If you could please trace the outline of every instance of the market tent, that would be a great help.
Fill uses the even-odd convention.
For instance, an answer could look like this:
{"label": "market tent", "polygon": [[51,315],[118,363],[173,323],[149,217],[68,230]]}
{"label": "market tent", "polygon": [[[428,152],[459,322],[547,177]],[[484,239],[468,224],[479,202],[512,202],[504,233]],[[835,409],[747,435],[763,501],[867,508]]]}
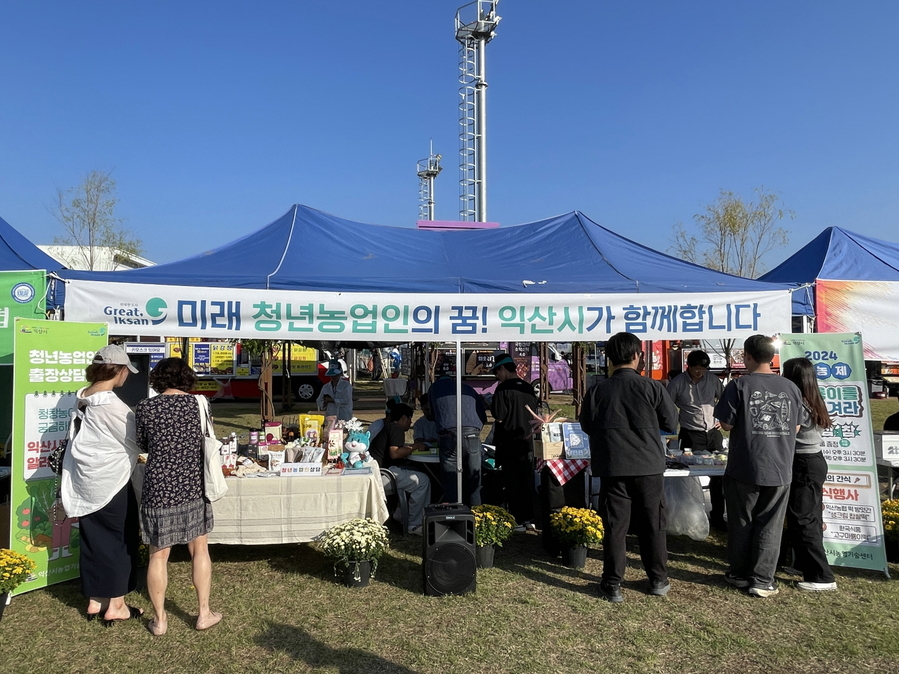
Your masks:
{"label": "market tent", "polygon": [[66,278],[155,284],[341,292],[517,293],[620,293],[770,290],[784,288],[725,274],[679,260],[629,240],[574,212],[524,225],[482,230],[436,231],[356,223],[296,204],[285,215],[258,231],[212,251],[175,262],[142,269],[117,272],[67,272]]}
{"label": "market tent", "polygon": [[59,271],[62,267],[60,263],[39,249],[4,220],[0,217],[0,270],[5,271],[36,270],[42,269],[51,272]]}
{"label": "market tent", "polygon": [[[331,322],[307,335],[305,326],[295,328],[296,335],[289,337],[286,312],[298,313],[301,302],[349,303],[342,315],[354,310],[362,319],[362,303],[395,313],[394,303],[402,304],[400,319],[417,340],[443,339],[435,321],[431,328],[411,326],[424,296],[447,307],[434,313],[444,317],[461,306],[495,317],[499,309],[527,313],[526,319],[506,323],[526,326],[534,341],[556,341],[588,334],[600,341],[598,321],[606,328],[639,329],[641,319],[613,325],[610,318],[621,319],[632,304],[643,322],[664,322],[668,329],[643,331],[647,339],[678,338],[684,331],[700,339],[760,328],[755,318],[750,329],[741,317],[769,301],[790,304],[787,285],[764,283],[717,272],[673,258],[629,240],[574,212],[524,225],[484,230],[434,231],[356,223],[296,204],[285,215],[258,231],[215,250],[179,261],[141,269],[112,272],[66,271],[65,276],[78,299],[66,303],[67,318],[79,320],[108,320],[141,326],[140,334],[183,334],[186,327],[209,336],[208,325],[240,335],[267,333],[272,337],[387,341],[399,335],[380,323],[375,331],[342,329]],[[242,310],[254,306],[255,331],[246,316],[225,325],[221,306],[216,316],[203,314],[211,301],[240,301]],[[470,318],[464,332],[455,325],[453,334],[469,340],[505,339],[482,318]],[[577,329],[564,331],[535,326],[530,316],[553,317],[570,316]],[[696,329],[672,315],[682,309],[701,315],[697,322],[710,329]],[[777,331],[789,331],[789,306],[785,307],[786,326],[778,308]],[[510,328],[505,333],[521,338],[523,333]],[[181,313],[173,326],[172,308]]]}
{"label": "market tent", "polygon": [[895,309],[899,300],[899,244],[868,237],[837,227],[829,227],[787,260],[760,278],[764,281],[778,283],[798,283],[814,289],[813,294],[817,332],[863,332],[866,358],[878,360],[899,360],[899,320]]}

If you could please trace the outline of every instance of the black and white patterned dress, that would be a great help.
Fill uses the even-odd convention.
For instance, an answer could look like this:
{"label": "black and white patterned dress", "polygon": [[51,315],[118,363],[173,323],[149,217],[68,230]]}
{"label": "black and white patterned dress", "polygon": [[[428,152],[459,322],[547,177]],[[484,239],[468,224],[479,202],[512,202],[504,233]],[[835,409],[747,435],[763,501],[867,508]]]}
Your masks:
{"label": "black and white patterned dress", "polygon": [[211,531],[213,526],[212,505],[204,498],[202,440],[202,431],[198,401],[191,395],[159,395],[142,401],[135,410],[137,443],[141,450],[148,453],[140,510],[141,533],[145,543],[159,547],[168,547],[189,542]]}

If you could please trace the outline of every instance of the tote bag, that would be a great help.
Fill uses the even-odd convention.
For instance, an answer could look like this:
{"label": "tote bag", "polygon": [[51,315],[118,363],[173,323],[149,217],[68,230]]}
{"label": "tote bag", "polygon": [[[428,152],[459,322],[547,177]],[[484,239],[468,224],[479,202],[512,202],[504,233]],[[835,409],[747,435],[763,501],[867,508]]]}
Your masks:
{"label": "tote bag", "polygon": [[203,436],[204,472],[204,492],[207,499],[211,502],[217,501],[226,494],[228,487],[222,471],[221,452],[222,443],[215,437],[210,416],[209,404],[206,396],[196,395],[199,406]]}

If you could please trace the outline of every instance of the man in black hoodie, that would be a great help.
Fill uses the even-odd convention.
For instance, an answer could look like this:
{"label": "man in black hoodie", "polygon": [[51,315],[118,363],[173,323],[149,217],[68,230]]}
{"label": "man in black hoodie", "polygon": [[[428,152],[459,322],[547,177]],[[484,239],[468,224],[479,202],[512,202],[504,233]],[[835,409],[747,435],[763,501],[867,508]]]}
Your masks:
{"label": "man in black hoodie", "polygon": [[675,432],[677,422],[677,409],[662,384],[640,375],[643,356],[640,339],[631,333],[617,333],[606,342],[605,352],[610,365],[610,377],[599,381],[587,393],[579,418],[582,430],[590,436],[593,473],[601,478],[600,509],[605,531],[603,545],[604,563],[599,592],[603,599],[615,603],[623,601],[620,586],[626,567],[626,538],[633,511],[640,547],[641,560],[650,582],[650,594],[664,597],[670,589],[667,571],[666,523],[663,490],[665,454],[660,431]]}

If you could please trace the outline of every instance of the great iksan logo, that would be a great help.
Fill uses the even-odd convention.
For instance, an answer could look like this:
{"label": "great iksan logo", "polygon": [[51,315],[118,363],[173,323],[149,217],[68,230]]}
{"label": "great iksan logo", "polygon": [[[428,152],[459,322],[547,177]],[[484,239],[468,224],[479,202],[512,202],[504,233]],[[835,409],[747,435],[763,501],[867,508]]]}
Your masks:
{"label": "great iksan logo", "polygon": [[128,304],[117,307],[110,306],[104,307],[103,313],[112,319],[111,323],[119,325],[158,325],[164,322],[167,316],[167,303],[161,298],[155,297],[147,301],[143,311],[135,304]]}

